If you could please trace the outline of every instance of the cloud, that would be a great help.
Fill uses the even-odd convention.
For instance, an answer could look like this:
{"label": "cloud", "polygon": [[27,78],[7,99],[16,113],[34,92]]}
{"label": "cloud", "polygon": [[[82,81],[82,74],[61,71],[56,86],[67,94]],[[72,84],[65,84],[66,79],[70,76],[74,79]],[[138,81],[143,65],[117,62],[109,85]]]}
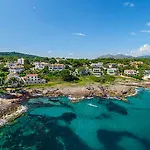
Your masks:
{"label": "cloud", "polygon": [[53,52],[51,50],[47,52],[49,53],[49,54]]}
{"label": "cloud", "polygon": [[80,36],[87,36],[85,34],[81,33],[73,33],[73,35]]}
{"label": "cloud", "polygon": [[150,55],[150,45],[149,44],[145,44],[139,48],[135,50],[131,50],[130,53],[131,55],[136,56],[146,55]]}
{"label": "cloud", "polygon": [[150,30],[142,30],[139,32],[146,33],[150,33]]}
{"label": "cloud", "polygon": [[146,44],[141,47],[139,49],[140,52],[150,52],[150,45]]}
{"label": "cloud", "polygon": [[138,33],[133,32],[131,32],[130,35],[134,36]]}
{"label": "cloud", "polygon": [[148,21],[147,26],[150,26],[150,22],[149,23]]}
{"label": "cloud", "polygon": [[124,5],[124,6],[129,7],[134,7],[135,5],[133,3],[129,2],[125,2]]}

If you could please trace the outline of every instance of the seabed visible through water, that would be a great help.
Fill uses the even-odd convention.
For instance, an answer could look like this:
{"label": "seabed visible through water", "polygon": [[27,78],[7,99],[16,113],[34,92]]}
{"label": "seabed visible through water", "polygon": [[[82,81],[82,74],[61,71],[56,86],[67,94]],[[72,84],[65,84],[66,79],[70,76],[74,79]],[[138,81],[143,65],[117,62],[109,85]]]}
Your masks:
{"label": "seabed visible through water", "polygon": [[58,101],[51,101],[47,98],[41,98],[31,99],[25,104],[28,108],[28,111],[14,122],[0,129],[0,150],[150,150],[150,120],[149,122],[150,114],[150,91],[141,89],[135,97],[128,97],[129,103],[125,103],[121,101],[106,99],[100,99],[96,98],[84,100],[78,103],[70,103],[68,98],[64,97],[58,97]]}

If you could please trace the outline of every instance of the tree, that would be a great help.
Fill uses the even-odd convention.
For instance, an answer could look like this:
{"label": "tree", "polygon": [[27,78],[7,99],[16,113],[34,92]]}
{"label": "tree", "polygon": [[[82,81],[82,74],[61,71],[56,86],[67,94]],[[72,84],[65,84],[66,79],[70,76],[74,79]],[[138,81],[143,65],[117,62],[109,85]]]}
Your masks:
{"label": "tree", "polygon": [[56,59],[52,57],[52,58],[49,59],[49,63],[52,64],[53,64],[57,63]]}
{"label": "tree", "polygon": [[79,80],[77,77],[72,75],[69,70],[65,69],[66,70],[62,70],[61,73],[61,78],[65,81],[72,81]]}
{"label": "tree", "polygon": [[49,72],[49,67],[47,66],[46,65],[42,71],[44,74],[48,74]]}
{"label": "tree", "polygon": [[5,66],[1,64],[0,66],[0,70],[3,72],[8,72],[8,68],[7,67],[3,67]]}
{"label": "tree", "polygon": [[11,78],[6,82],[6,86],[15,88],[18,87],[22,87],[24,83],[23,82],[23,81],[17,78],[13,77]]}
{"label": "tree", "polygon": [[25,59],[24,62],[24,66],[25,70],[29,70],[33,67],[29,59]]}
{"label": "tree", "polygon": [[85,76],[90,75],[90,73],[89,69],[88,69],[85,67],[79,67],[78,70],[78,74],[81,75]]}

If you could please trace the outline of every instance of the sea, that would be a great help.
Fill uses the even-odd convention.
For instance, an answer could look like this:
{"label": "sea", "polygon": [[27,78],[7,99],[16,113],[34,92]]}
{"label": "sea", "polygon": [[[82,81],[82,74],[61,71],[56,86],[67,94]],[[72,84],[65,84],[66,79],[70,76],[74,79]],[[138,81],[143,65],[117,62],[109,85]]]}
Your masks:
{"label": "sea", "polygon": [[46,97],[30,99],[22,105],[28,106],[28,111],[23,115],[14,121],[8,124],[0,129],[0,150],[150,150],[150,90],[139,88],[136,96],[132,96],[127,98],[129,102],[127,103],[119,100],[113,99],[107,99],[95,98],[87,99],[83,100],[78,103],[71,103],[69,98],[65,97],[49,98]]}

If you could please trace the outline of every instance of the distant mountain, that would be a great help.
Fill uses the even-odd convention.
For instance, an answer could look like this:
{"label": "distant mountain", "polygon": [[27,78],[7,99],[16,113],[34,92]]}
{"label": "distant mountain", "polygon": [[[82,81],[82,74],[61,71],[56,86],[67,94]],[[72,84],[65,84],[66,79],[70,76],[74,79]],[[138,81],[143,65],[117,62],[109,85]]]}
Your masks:
{"label": "distant mountain", "polygon": [[107,55],[103,55],[98,58],[110,58],[119,59],[130,58],[134,58],[131,56],[129,56],[121,54],[113,55],[109,54]]}
{"label": "distant mountain", "polygon": [[142,55],[144,56],[139,56],[135,58],[150,58],[150,55]]}
{"label": "distant mountain", "polygon": [[18,52],[0,52],[0,57],[15,57],[13,56],[17,57],[21,57],[26,58],[24,57],[32,58],[37,57],[42,58],[39,56],[33,55],[20,53]]}

